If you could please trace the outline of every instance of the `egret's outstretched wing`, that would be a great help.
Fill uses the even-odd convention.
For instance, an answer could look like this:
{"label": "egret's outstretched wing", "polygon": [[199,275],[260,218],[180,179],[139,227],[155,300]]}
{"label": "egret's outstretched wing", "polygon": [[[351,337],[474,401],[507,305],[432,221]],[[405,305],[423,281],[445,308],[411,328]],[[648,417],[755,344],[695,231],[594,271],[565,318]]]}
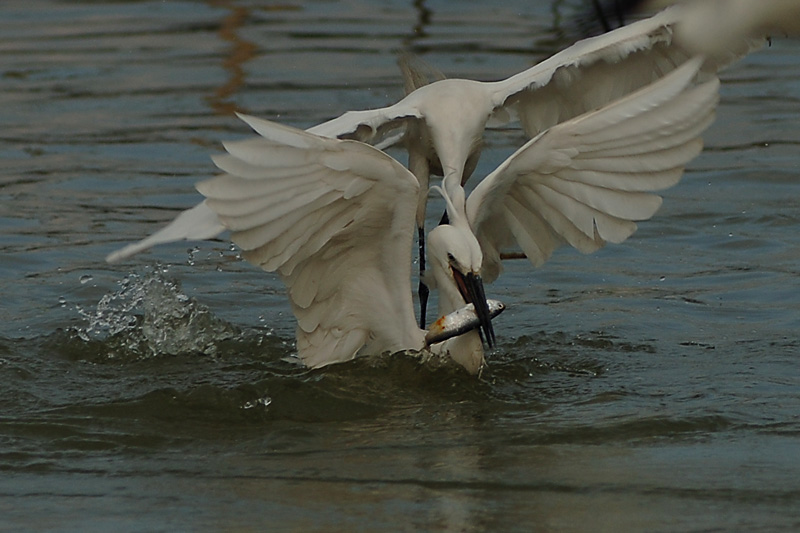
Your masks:
{"label": "egret's outstretched wing", "polygon": [[693,82],[702,61],[696,57],[660,80],[597,111],[585,114],[547,130],[527,143],[480,183],[467,200],[467,214],[484,253],[483,278],[490,282],[501,272],[500,249],[518,245],[536,267],[547,260],[556,247],[567,243],[585,253],[592,252],[608,242],[621,243],[637,229],[633,221],[649,219],[661,205],[661,198],[651,192],[672,186],[680,180],[685,164],[702,150],[701,134],[713,120],[719,83],[716,78],[697,85]]}
{"label": "egret's outstretched wing", "polygon": [[[485,83],[491,105],[487,112],[493,114],[487,125],[495,126],[518,118],[530,138],[558,123],[603,106],[660,78],[687,60],[692,54],[672,39],[676,25],[685,18],[684,6],[674,6],[655,15],[599,36],[582,40],[532,67],[505,80]],[[422,94],[412,93],[393,105],[378,109],[348,112],[339,117],[309,129],[313,133],[326,137],[355,139],[375,145],[386,139],[400,139],[395,133],[413,119],[428,119],[424,110],[427,96],[441,97],[440,91],[432,90]],[[717,71],[763,43],[763,39],[738,39],[713,57],[707,57],[703,70],[713,77]],[[483,102],[464,102],[466,106],[483,105]]]}
{"label": "egret's outstretched wing", "polygon": [[310,128],[306,131],[323,137],[356,140],[375,145],[385,146],[384,139],[391,139],[398,142],[403,136],[398,133],[404,129],[408,120],[422,118],[422,114],[413,100],[404,99],[391,106],[369,110],[349,111],[338,117]]}
{"label": "egret's outstretched wing", "polygon": [[[679,8],[671,8],[655,16],[597,37],[582,40],[529,69],[502,81],[487,83],[495,113],[489,125],[499,125],[514,117],[520,119],[530,137],[557,123],[610,102],[653,80],[674,68],[688,57],[684,51],[671,46],[672,27],[678,18]],[[349,111],[339,117],[306,130],[325,137],[355,139],[375,145],[390,132],[403,126],[408,119],[425,119],[420,95],[413,93],[391,106],[371,110]],[[465,105],[478,105],[468,101]]]}
{"label": "egret's outstretched wing", "polygon": [[686,3],[686,15],[677,28],[676,40],[696,53],[717,54],[728,49],[744,39],[757,39],[767,35],[774,37],[792,36],[796,37],[800,36],[800,3],[796,0],[760,0],[756,2],[749,0],[693,0]]}
{"label": "egret's outstretched wing", "polygon": [[[325,137],[356,140],[370,144],[382,150],[399,143],[409,136],[405,132],[411,128],[415,136],[420,128],[416,119],[422,118],[423,114],[415,101],[403,100],[392,106],[369,110],[349,111],[338,117],[305,130],[311,133]],[[406,96],[418,88],[426,85],[433,81],[444,79],[444,75],[434,68],[412,55],[403,55],[397,60],[403,79]]]}
{"label": "egret's outstretched wing", "polygon": [[113,263],[121,261],[156,245],[183,240],[203,240],[215,237],[226,230],[225,226],[221,224],[215,213],[209,208],[205,202],[201,203],[192,208],[182,212],[175,220],[161,230],[141,241],[132,244],[110,254],[105,258],[108,262]]}
{"label": "egret's outstretched wing", "polygon": [[[206,203],[232,233],[231,238],[242,250],[244,258],[267,271],[277,271],[288,288],[292,309],[298,321],[298,353],[310,368],[350,359],[366,344],[376,351],[423,345],[422,332],[415,325],[410,286],[412,241],[419,184],[410,172],[389,156],[360,142],[330,139],[252,117],[241,116],[261,137],[224,144],[228,154],[215,157],[213,162],[226,173],[198,184],[197,188],[206,198]],[[419,339],[398,338],[417,334]]]}
{"label": "egret's outstretched wing", "polygon": [[[680,65],[693,55],[673,39],[674,27],[686,17],[684,6],[675,6],[650,17],[601,35],[580,41],[531,68],[507,79],[492,84],[492,100],[498,115],[516,115],[531,138],[548,128],[586,112],[600,108],[660,78]],[[707,57],[702,69],[712,77],[722,68],[761,44],[763,40],[739,39],[713,57]]]}

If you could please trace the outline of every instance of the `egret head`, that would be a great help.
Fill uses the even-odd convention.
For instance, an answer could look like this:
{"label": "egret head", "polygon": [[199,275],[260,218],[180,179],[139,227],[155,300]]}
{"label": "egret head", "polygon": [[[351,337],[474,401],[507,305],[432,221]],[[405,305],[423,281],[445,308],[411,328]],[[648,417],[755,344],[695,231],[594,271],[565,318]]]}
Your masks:
{"label": "egret head", "polygon": [[480,272],[482,261],[482,253],[477,239],[469,228],[458,225],[443,224],[433,229],[428,236],[428,255],[435,283],[440,293],[440,312],[449,313],[472,302],[480,322],[479,332],[490,348],[494,345],[495,338]]}

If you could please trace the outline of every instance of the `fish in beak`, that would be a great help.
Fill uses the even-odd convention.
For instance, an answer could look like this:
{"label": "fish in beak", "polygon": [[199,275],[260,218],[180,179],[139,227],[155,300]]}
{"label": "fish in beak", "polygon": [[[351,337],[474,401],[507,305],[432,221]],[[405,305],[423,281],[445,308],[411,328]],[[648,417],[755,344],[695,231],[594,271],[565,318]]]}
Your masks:
{"label": "fish in beak", "polygon": [[478,330],[482,340],[487,344],[489,348],[493,348],[495,343],[495,336],[491,320],[492,318],[484,291],[482,280],[480,276],[471,272],[465,275],[455,268],[452,268],[453,276],[459,291],[465,302],[473,304],[475,312],[479,321],[479,326]]}
{"label": "fish in beak", "polygon": [[[474,309],[474,305],[470,303],[463,307],[455,311],[441,317],[434,322],[427,331],[425,337],[426,346],[430,346],[480,327],[480,322]],[[501,301],[488,299],[487,301],[491,318],[495,317],[505,310],[505,306]]]}

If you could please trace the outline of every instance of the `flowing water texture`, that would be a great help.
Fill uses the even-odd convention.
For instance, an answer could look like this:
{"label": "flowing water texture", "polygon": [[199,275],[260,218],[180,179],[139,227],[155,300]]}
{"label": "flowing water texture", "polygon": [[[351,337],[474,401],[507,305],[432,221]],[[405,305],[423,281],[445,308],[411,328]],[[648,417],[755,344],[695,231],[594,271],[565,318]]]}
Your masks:
{"label": "flowing water texture", "polygon": [[[578,32],[576,1],[535,2],[191,1],[8,1],[0,6],[0,253],[0,530],[17,531],[421,531],[795,531],[800,529],[800,290],[800,127],[800,43],[779,38],[725,72],[717,121],[706,136],[706,147],[679,185],[665,193],[664,206],[629,241],[588,256],[562,249],[540,270],[516,260],[486,293],[509,307],[495,322],[498,343],[481,378],[470,377],[452,364],[421,362],[413,353],[371,357],[321,370],[307,370],[294,358],[294,323],[280,281],[244,263],[226,240],[164,246],[119,265],[106,265],[105,254],[151,233],[199,199],[191,184],[215,173],[208,156],[221,151],[220,141],[250,135],[234,109],[305,128],[349,109],[383,106],[403,95],[396,60],[400,50],[411,50],[448,75],[496,80],[528,67],[571,42]],[[476,177],[488,173],[521,143],[517,129],[490,132]]]}

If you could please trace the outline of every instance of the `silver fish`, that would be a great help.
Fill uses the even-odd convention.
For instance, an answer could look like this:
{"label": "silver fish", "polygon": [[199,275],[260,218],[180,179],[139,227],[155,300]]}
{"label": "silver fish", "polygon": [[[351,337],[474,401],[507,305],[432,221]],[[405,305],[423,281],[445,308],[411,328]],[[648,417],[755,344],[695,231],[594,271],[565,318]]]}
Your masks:
{"label": "silver fish", "polygon": [[[425,335],[426,346],[444,341],[452,337],[460,335],[479,327],[480,321],[475,311],[473,304],[471,303],[463,307],[436,320],[430,327]],[[487,302],[489,308],[489,312],[491,319],[495,317],[505,310],[505,306],[501,301],[488,299]]]}

